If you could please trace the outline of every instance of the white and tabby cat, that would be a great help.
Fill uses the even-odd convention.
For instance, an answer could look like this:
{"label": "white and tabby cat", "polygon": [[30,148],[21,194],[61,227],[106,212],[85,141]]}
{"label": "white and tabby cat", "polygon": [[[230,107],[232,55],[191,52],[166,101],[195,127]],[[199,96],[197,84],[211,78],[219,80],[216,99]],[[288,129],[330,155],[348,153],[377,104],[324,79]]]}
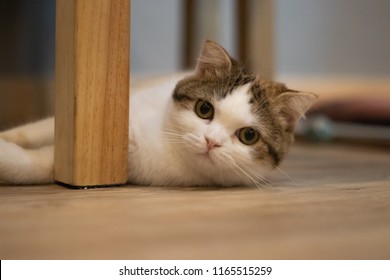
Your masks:
{"label": "white and tabby cat", "polygon": [[[133,184],[150,185],[220,185],[224,186],[237,185],[259,184],[267,172],[279,165],[293,140],[294,125],[316,99],[315,95],[291,90],[279,83],[264,80],[254,75],[242,65],[232,59],[222,47],[212,41],[206,41],[202,49],[197,66],[193,74],[180,80],[170,80],[131,94],[130,111],[129,165],[128,182]],[[53,182],[53,154],[54,120],[50,118],[36,123],[29,124],[0,133],[0,182],[10,184],[33,184]]]}

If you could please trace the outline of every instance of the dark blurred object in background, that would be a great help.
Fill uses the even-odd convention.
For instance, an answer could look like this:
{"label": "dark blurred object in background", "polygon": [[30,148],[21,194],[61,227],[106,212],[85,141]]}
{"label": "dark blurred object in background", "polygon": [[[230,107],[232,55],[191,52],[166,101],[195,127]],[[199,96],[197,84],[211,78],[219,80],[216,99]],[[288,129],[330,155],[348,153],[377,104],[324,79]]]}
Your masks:
{"label": "dark blurred object in background", "polygon": [[0,75],[21,75],[52,76],[54,69],[55,4],[55,0],[41,0],[37,1],[27,0],[15,0],[11,1],[0,1],[0,30],[1,38],[0,51],[1,55],[0,66]]}
{"label": "dark blurred object in background", "polygon": [[54,71],[55,27],[55,0],[14,0],[12,1],[0,1],[0,36],[1,40],[0,49],[0,129],[2,129],[46,116],[52,113],[52,94]]}
{"label": "dark blurred object in background", "polygon": [[299,136],[303,136],[308,139],[320,142],[335,140],[341,140],[390,147],[390,98],[387,96],[361,96],[352,98],[342,97],[320,102],[309,111],[306,119],[301,121],[296,132]]}
{"label": "dark blurred object in background", "polygon": [[390,126],[390,97],[385,98],[368,96],[366,97],[346,98],[320,103],[310,111],[313,113],[326,115],[333,121],[358,123]]}

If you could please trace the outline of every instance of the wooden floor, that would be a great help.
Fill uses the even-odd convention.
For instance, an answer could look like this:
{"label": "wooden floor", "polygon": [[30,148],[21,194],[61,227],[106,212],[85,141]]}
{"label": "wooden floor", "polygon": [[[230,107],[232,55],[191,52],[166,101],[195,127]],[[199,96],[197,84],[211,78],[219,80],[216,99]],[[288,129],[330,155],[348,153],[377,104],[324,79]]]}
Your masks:
{"label": "wooden floor", "polygon": [[40,186],[0,186],[0,259],[256,259],[390,259],[390,150],[385,148],[340,144],[297,144],[281,167],[288,176],[278,171],[271,177],[272,185],[262,191],[256,188],[240,187],[221,189],[208,187],[198,188],[179,187],[171,188],[128,186],[101,189],[73,190],[58,185]]}

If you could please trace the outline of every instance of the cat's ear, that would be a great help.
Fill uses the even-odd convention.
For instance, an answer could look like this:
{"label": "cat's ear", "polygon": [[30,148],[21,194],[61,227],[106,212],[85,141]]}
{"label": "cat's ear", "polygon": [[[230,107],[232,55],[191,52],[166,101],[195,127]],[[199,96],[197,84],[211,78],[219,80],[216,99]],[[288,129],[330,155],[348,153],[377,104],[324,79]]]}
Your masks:
{"label": "cat's ear", "polygon": [[204,43],[200,54],[198,58],[198,62],[196,67],[195,74],[201,76],[218,76],[225,73],[230,72],[232,65],[232,60],[229,55],[224,48],[212,41],[208,40],[204,42]]}
{"label": "cat's ear", "polygon": [[279,113],[285,123],[287,131],[294,131],[295,126],[299,119],[304,117],[305,113],[314,103],[318,99],[317,95],[311,93],[292,91],[288,91],[281,94],[275,99],[277,106],[278,113]]}

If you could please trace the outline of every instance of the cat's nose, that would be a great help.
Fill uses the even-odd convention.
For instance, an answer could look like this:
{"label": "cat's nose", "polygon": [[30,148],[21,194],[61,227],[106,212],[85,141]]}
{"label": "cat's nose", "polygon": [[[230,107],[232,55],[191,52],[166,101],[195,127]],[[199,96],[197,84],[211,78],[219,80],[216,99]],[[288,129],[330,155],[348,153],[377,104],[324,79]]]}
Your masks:
{"label": "cat's nose", "polygon": [[210,150],[214,148],[221,147],[221,144],[220,144],[214,140],[211,139],[207,137],[205,137],[208,150]]}

